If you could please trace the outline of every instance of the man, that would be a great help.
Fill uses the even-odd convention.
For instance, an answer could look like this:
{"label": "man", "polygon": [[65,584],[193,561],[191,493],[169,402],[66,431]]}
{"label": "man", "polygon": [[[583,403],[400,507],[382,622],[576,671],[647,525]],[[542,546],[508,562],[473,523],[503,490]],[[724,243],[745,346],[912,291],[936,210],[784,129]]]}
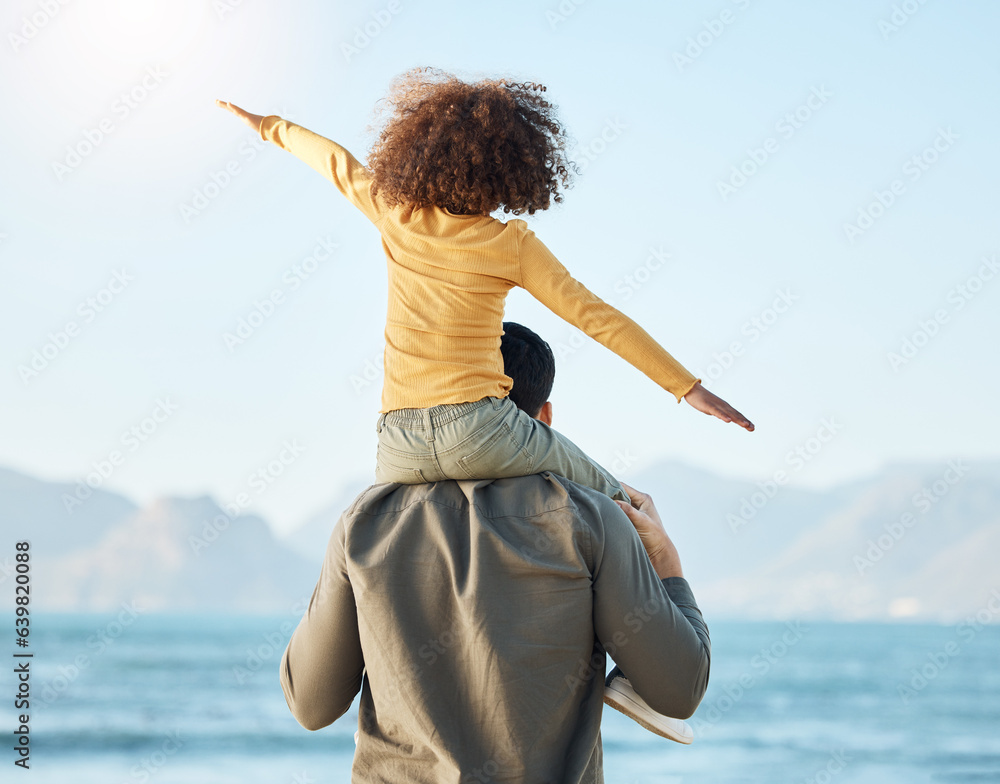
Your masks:
{"label": "man", "polygon": [[[551,349],[545,341],[530,329],[514,322],[505,322],[501,345],[506,375],[515,380],[510,394],[511,401],[526,413],[548,426],[552,426],[552,405],[548,398],[554,382],[555,362]],[[680,743],[690,744],[693,740],[693,731],[685,721],[662,715],[651,709],[635,691],[621,669],[616,666],[608,676],[603,701],[628,716],[650,731]],[[631,507],[622,506],[624,511]]]}
{"label": "man", "polygon": [[[313,597],[281,660],[280,678],[288,705],[300,724],[315,731],[345,714],[360,688],[359,737],[351,778],[357,782],[593,782],[603,780],[600,725],[607,651],[629,675],[635,690],[655,712],[685,718],[693,714],[707,687],[710,658],[708,633],[680,566],[679,558],[648,496],[627,487],[637,509],[548,472],[524,477],[412,485],[378,484],[363,492],[336,524]],[[514,379],[512,400],[541,421],[551,421],[551,353],[540,339],[516,346],[518,326],[506,323],[505,372]]]}

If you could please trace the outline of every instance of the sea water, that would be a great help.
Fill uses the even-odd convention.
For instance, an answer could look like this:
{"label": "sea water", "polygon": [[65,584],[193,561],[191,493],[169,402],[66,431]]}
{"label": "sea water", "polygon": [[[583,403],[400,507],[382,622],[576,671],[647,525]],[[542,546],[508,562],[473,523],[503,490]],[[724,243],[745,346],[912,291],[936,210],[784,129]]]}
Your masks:
{"label": "sea water", "polygon": [[[663,784],[815,782],[819,784],[950,782],[1000,782],[1000,626],[973,622],[955,625],[712,622],[712,667],[710,688],[692,722],[697,737],[688,747],[652,735],[608,708],[603,721],[606,782]],[[30,771],[15,768],[14,743],[0,744],[1,780],[49,784],[143,784],[322,784],[349,781],[357,716],[355,707],[330,728],[308,733],[289,715],[277,678],[278,660],[297,618],[126,614],[32,616]],[[16,725],[13,664],[1,678],[0,720],[9,740]]]}

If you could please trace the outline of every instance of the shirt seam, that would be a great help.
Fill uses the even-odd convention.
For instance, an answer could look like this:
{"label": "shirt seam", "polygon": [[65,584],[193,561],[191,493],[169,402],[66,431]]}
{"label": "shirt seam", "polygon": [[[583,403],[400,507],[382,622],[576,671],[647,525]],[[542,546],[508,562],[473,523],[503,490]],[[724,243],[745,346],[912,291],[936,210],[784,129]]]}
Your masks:
{"label": "shirt seam", "polygon": [[[371,517],[377,517],[389,514],[397,514],[419,504],[431,504],[439,508],[460,511],[462,507],[445,504],[430,498],[424,498],[415,500],[402,507],[379,511],[373,511],[365,509],[358,509],[353,512],[352,517],[363,515]],[[539,517],[552,512],[567,510],[575,510],[575,505],[570,503],[528,515],[512,514],[508,513],[500,514],[494,513],[478,504],[472,502],[471,506],[480,512],[488,519],[495,519],[510,518],[522,520],[527,520]]]}

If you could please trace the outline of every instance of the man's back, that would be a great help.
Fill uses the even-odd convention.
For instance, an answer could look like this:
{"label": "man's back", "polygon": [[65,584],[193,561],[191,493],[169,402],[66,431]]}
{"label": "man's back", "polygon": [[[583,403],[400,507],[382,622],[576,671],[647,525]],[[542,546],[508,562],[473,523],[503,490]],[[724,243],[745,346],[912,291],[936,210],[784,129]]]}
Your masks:
{"label": "man's back", "polygon": [[599,639],[633,678],[634,685],[653,707],[675,716],[689,716],[700,700],[708,679],[708,634],[683,578],[659,581],[628,519],[609,498],[549,473],[514,479],[375,486],[361,495],[336,525],[313,600],[282,661],[281,678],[290,707],[301,723],[312,729],[327,725],[348,710],[366,667],[360,710],[360,736],[353,770],[354,781],[460,782],[473,781],[601,781],[600,725],[605,661]]}

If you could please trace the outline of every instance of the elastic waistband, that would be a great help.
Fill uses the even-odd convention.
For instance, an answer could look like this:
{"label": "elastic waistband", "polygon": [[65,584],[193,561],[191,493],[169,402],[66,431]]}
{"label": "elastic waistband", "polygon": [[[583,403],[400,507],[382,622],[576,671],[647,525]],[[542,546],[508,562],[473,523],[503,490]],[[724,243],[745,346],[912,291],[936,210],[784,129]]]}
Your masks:
{"label": "elastic waistband", "polygon": [[381,415],[379,419],[379,425],[384,424],[405,427],[413,429],[423,429],[428,418],[433,427],[438,427],[461,417],[486,405],[491,405],[495,409],[499,409],[508,398],[485,397],[477,401],[454,404],[444,404],[422,409],[410,408],[394,410]]}

